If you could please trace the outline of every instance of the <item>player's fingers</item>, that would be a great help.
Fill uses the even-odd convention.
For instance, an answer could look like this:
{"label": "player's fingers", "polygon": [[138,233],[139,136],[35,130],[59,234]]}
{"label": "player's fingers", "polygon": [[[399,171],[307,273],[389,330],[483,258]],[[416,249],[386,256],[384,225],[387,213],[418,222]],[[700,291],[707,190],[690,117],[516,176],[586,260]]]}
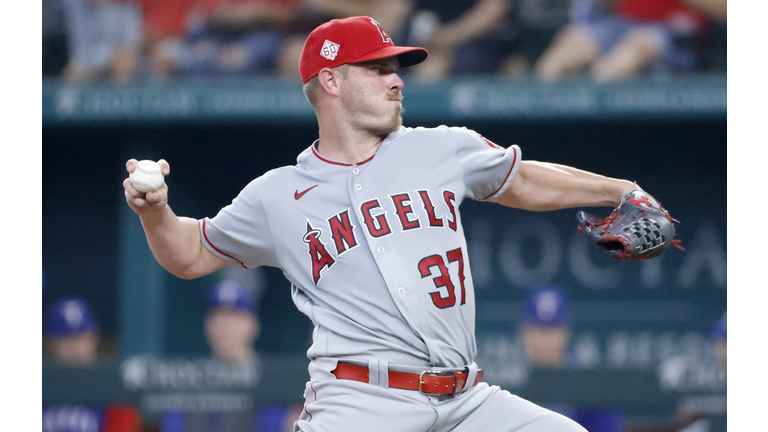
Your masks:
{"label": "player's fingers", "polygon": [[170,174],[170,166],[168,162],[164,159],[161,159],[157,161],[158,165],[160,165],[162,174],[166,176]]}
{"label": "player's fingers", "polygon": [[160,203],[167,199],[167,187],[161,187],[153,191],[147,193],[145,198],[147,202],[154,204]]}
{"label": "player's fingers", "polygon": [[129,178],[125,178],[122,184],[127,194],[130,190],[134,190],[135,192],[135,189],[131,183]]}
{"label": "player's fingers", "polygon": [[130,158],[126,163],[126,170],[130,173],[132,173],[136,168],[137,160],[134,158]]}
{"label": "player's fingers", "polygon": [[145,194],[135,189],[129,179],[125,179],[123,183],[123,185],[125,190],[126,196],[132,198],[132,199],[137,198],[141,198],[142,200],[145,196]]}
{"label": "player's fingers", "polygon": [[147,207],[148,205],[147,201],[141,197],[135,197],[126,190],[125,193],[126,201],[133,210],[138,213],[142,209]]}
{"label": "player's fingers", "polygon": [[167,184],[164,181],[161,186],[153,191],[147,192],[145,199],[150,203],[156,204],[161,202],[167,200],[168,188]]}

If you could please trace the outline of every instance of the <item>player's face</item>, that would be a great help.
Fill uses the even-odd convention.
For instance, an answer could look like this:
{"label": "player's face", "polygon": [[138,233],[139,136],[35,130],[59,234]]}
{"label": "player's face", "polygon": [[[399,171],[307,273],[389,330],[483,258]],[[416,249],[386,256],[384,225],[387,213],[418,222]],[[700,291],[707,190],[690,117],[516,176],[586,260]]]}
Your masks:
{"label": "player's face", "polygon": [[51,339],[51,347],[52,353],[56,361],[69,365],[78,366],[85,366],[95,363],[97,356],[98,336],[94,333],[86,333],[84,334],[73,335],[61,338],[55,338]]}
{"label": "player's face", "polygon": [[727,364],[727,340],[718,340],[715,344],[715,356],[717,360],[723,364]]}
{"label": "player's face", "polygon": [[523,325],[520,330],[520,335],[523,342],[527,357],[530,363],[535,366],[554,367],[562,367],[565,362],[568,343],[570,339],[570,330],[565,327],[543,327],[528,325]]}
{"label": "player's face", "polygon": [[403,97],[401,91],[404,85],[403,80],[395,73],[400,64],[396,57],[352,64],[341,86],[340,99],[344,108],[344,114],[351,125],[356,128],[368,131],[374,135],[384,137],[401,126],[403,109],[402,102]]}
{"label": "player's face", "polygon": [[217,308],[210,312],[206,320],[206,333],[209,344],[215,356],[227,361],[238,362],[248,360],[253,350],[253,344],[258,332],[258,325],[255,317],[247,312],[222,308]]}

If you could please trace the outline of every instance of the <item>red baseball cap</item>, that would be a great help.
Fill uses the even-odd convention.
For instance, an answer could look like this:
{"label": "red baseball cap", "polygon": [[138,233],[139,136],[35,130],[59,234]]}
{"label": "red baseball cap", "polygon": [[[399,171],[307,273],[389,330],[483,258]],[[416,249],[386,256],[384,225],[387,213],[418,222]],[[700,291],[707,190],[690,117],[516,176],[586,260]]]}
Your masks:
{"label": "red baseball cap", "polygon": [[397,56],[401,67],[409,67],[423,62],[428,57],[428,52],[425,48],[413,47],[401,47],[395,46],[390,37],[376,20],[367,16],[358,16],[342,19],[334,19],[319,26],[311,32],[302,50],[299,62],[299,71],[303,84],[318,75],[322,68],[332,68],[349,63],[356,63],[365,61]]}

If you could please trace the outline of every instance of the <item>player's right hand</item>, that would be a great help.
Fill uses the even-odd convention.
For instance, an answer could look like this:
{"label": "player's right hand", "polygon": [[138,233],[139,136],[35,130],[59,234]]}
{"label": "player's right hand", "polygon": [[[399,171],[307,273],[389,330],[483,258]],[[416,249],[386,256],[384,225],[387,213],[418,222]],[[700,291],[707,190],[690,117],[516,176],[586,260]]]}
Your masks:
{"label": "player's right hand", "polygon": [[[140,215],[145,214],[154,210],[161,209],[167,204],[168,198],[168,188],[165,181],[161,187],[151,192],[143,193],[134,188],[129,179],[128,177],[123,182],[126,200],[131,209]],[[156,162],[159,164],[163,175],[167,177],[170,173],[170,167],[168,163],[164,158]],[[126,169],[130,175],[136,168],[137,160],[132,158],[126,162]]]}

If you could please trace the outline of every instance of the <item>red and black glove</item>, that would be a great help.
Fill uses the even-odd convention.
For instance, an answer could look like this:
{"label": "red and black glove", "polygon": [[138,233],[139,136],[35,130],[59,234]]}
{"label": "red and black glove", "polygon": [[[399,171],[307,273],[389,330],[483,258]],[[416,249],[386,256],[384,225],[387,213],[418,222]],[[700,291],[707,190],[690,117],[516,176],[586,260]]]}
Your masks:
{"label": "red and black glove", "polygon": [[578,212],[576,216],[579,230],[584,233],[588,240],[594,243],[597,248],[608,253],[611,258],[618,260],[641,260],[658,257],[671,246],[684,250],[680,245],[680,240],[674,240],[675,232],[673,223],[679,223],[650,195],[644,191],[636,190],[623,195],[619,204],[608,217],[601,219],[582,211]]}

